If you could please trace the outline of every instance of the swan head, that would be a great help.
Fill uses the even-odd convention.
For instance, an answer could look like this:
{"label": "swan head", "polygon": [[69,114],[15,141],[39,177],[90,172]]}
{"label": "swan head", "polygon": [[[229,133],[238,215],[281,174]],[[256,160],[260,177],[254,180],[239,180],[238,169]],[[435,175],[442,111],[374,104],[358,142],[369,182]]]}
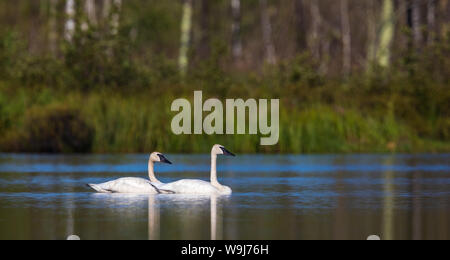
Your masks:
{"label": "swan head", "polygon": [[172,162],[171,162],[161,153],[157,152],[153,152],[150,156],[150,161],[164,163],[168,164],[172,164]]}
{"label": "swan head", "polygon": [[212,149],[211,154],[218,155],[234,156],[233,157],[236,155],[226,149],[224,146],[217,144],[215,145],[214,145]]}

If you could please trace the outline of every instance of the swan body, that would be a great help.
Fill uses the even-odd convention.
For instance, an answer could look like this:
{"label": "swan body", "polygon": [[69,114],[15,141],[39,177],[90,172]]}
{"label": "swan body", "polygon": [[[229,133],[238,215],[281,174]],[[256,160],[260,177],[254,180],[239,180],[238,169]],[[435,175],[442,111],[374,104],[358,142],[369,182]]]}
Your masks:
{"label": "swan body", "polygon": [[157,152],[153,152],[150,156],[148,164],[148,168],[149,180],[143,178],[127,177],[99,184],[88,184],[88,186],[98,192],[103,193],[124,193],[147,194],[173,194],[174,192],[164,189],[160,188],[163,184],[158,180],[156,178],[154,172],[154,163],[157,162],[171,164],[171,162],[165,158],[165,156]]}
{"label": "swan body", "polygon": [[235,156],[233,153],[229,152],[226,148],[221,145],[214,145],[211,151],[211,181],[207,182],[202,180],[191,180],[187,179],[181,180],[166,184],[161,184],[158,188],[172,191],[178,194],[208,195],[228,195],[232,194],[231,188],[220,184],[217,179],[217,172],[216,167],[217,155],[222,155]]}
{"label": "swan body", "polygon": [[160,188],[165,190],[169,190],[173,191],[178,194],[206,195],[228,195],[232,194],[232,189],[226,186],[218,187],[213,186],[210,182],[201,180],[189,179],[185,179],[162,185],[161,184]]}
{"label": "swan body", "polygon": [[149,180],[142,178],[124,177],[126,178],[122,178],[100,184],[87,184],[92,188],[98,192],[105,193],[129,193],[150,194],[155,194],[164,193],[158,189],[156,185],[152,184]]}

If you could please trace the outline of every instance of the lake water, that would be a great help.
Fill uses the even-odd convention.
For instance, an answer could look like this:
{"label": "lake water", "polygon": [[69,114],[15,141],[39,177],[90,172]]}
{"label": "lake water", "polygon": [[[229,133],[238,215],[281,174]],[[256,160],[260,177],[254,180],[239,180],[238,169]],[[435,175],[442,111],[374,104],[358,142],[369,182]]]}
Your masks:
{"label": "lake water", "polygon": [[[275,156],[243,155],[233,158],[219,158],[219,178],[222,184],[232,187],[234,193],[227,197],[201,197],[177,195],[151,195],[96,194],[87,187],[85,183],[99,183],[121,177],[146,177],[147,155],[84,155],[80,156],[0,154],[0,239],[64,239],[72,233],[86,239],[268,239],[365,239],[370,235],[378,235],[383,239],[450,239],[450,155],[332,155],[310,156],[285,155]],[[157,165],[156,172],[161,181],[168,182],[183,178],[209,179],[209,155],[166,155],[175,165]]]}

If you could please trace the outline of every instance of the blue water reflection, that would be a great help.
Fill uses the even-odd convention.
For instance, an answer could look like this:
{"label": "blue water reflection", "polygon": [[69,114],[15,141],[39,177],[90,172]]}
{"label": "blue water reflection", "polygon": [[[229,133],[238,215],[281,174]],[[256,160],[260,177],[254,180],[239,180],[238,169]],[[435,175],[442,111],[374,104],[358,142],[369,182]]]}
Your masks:
{"label": "blue water reflection", "polygon": [[[222,183],[233,188],[233,196],[216,198],[195,196],[163,195],[95,194],[87,187],[85,183],[98,183],[125,176],[146,177],[147,155],[28,155],[0,154],[0,239],[10,238],[17,239],[63,239],[72,231],[86,239],[364,239],[371,234],[379,234],[386,239],[450,239],[450,155],[319,155],[315,156],[285,155],[243,155],[232,159],[219,158],[219,178]],[[159,178],[165,183],[183,178],[197,178],[208,180],[209,155],[167,155],[175,165],[158,165],[156,170]]]}

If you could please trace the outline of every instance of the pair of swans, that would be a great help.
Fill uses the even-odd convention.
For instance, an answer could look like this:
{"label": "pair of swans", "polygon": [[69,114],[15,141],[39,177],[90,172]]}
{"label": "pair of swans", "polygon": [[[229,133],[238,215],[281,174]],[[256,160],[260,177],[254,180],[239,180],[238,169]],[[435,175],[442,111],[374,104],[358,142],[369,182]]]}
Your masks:
{"label": "pair of swans", "polygon": [[154,163],[161,163],[172,164],[164,155],[158,152],[154,152],[150,156],[148,164],[148,169],[149,179],[129,177],[119,179],[99,184],[89,184],[87,185],[98,192],[105,193],[129,193],[152,194],[181,194],[204,195],[228,195],[232,193],[232,191],[229,187],[222,185],[218,182],[216,166],[217,162],[217,156],[219,155],[236,156],[221,145],[214,145],[211,151],[211,180],[208,182],[202,180],[188,179],[181,180],[166,184],[159,181],[156,177],[154,171]]}

